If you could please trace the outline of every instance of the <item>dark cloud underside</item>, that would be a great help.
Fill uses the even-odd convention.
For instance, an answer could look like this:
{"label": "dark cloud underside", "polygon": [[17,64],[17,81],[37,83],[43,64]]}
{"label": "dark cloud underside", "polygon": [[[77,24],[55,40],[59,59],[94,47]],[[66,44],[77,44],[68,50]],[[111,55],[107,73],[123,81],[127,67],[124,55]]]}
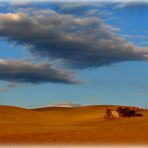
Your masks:
{"label": "dark cloud underside", "polygon": [[59,83],[72,84],[76,84],[81,82],[73,78],[73,73],[58,69],[56,69],[52,66],[47,63],[35,64],[24,61],[6,60],[0,60],[0,80],[17,83],[34,83],[34,84],[51,82],[54,83]]}

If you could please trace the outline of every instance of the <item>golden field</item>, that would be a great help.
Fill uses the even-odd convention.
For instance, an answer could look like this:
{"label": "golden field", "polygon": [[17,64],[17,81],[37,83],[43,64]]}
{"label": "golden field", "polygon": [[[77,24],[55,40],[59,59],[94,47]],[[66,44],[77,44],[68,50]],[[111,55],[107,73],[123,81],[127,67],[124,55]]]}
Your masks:
{"label": "golden field", "polygon": [[81,145],[112,144],[123,145],[130,144],[148,144],[148,111],[145,110],[140,112],[145,116],[139,117],[122,117],[118,119],[104,119],[106,108],[109,107],[112,109],[116,109],[118,106],[95,105],[93,106],[85,106],[74,108],[55,107],[51,107],[35,109],[26,109],[17,107],[9,106],[0,106],[0,145],[7,144],[59,144],[76,144]]}

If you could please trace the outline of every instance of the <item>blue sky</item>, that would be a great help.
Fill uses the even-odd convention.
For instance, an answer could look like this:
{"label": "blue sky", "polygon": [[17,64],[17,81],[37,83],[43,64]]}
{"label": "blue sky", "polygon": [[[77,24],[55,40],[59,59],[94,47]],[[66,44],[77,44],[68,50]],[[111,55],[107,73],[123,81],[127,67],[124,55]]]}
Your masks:
{"label": "blue sky", "polygon": [[0,6],[0,105],[13,105],[30,108],[46,106],[59,103],[74,103],[83,105],[100,104],[110,104],[133,105],[144,107],[148,107],[148,81],[147,77],[148,73],[148,64],[147,60],[148,54],[148,33],[147,26],[148,10],[148,2],[115,2],[117,3],[103,2],[33,2],[29,1],[21,4],[18,0],[12,3],[0,1]]}

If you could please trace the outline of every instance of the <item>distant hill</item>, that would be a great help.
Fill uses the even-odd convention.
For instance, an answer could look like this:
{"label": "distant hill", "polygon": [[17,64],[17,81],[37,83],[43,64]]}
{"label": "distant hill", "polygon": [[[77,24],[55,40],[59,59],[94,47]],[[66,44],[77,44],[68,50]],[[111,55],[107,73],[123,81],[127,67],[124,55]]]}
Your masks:
{"label": "distant hill", "polygon": [[64,103],[60,104],[56,104],[51,106],[54,107],[65,107],[69,108],[76,107],[80,107],[80,104],[67,103]]}

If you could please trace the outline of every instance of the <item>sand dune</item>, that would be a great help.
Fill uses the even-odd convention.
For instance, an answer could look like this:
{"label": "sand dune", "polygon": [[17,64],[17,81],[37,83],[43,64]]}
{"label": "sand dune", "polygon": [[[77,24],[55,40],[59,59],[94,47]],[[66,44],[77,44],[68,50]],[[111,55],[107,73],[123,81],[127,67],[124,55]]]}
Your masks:
{"label": "sand dune", "polygon": [[148,135],[147,137],[148,129],[147,125],[148,121],[148,111],[140,111],[145,115],[142,117],[138,117],[122,118],[114,120],[112,119],[104,119],[105,112],[107,107],[114,109],[119,106],[108,106],[104,105],[100,106],[94,105],[96,106],[86,106],[71,108],[56,107],[52,107],[33,109],[27,109],[9,106],[0,106],[0,144],[148,144]]}

